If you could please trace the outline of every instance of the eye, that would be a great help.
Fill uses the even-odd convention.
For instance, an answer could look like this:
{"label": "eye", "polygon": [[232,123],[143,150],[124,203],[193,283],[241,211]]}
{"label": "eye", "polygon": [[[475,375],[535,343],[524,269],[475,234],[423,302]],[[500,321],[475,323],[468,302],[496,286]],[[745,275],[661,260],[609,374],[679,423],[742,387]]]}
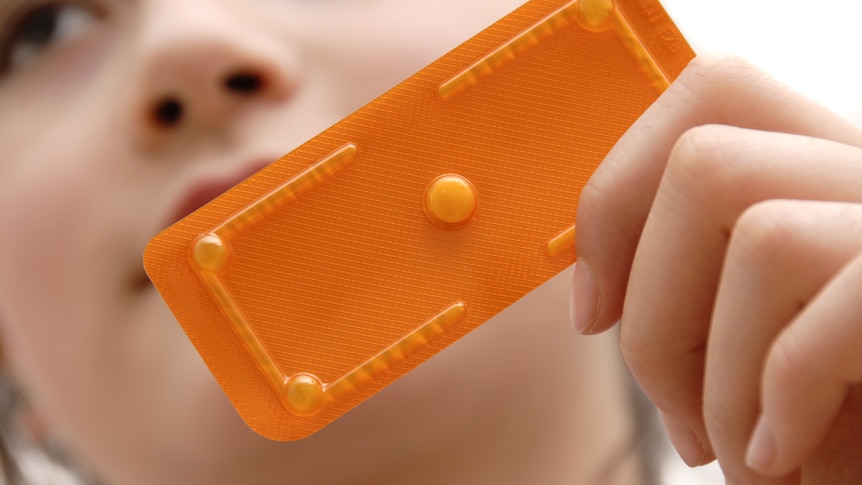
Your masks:
{"label": "eye", "polygon": [[76,38],[93,25],[98,16],[92,9],[76,4],[63,4],[54,3],[35,7],[17,16],[18,20],[2,29],[8,33],[3,39],[0,52],[0,72],[7,73],[20,68],[32,62],[50,49],[56,48]]}

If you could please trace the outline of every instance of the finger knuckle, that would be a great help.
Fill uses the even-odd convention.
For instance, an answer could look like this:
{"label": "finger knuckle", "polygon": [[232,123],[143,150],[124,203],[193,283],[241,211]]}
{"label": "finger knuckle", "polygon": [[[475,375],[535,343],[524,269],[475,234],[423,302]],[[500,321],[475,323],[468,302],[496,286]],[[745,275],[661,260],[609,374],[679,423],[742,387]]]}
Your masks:
{"label": "finger knuckle", "polygon": [[734,55],[708,54],[696,57],[679,76],[678,83],[681,87],[703,99],[719,102],[734,94],[731,90],[738,86],[755,84],[768,77],[763,71],[744,59]]}
{"label": "finger knuckle", "polygon": [[682,134],[671,149],[665,179],[664,192],[674,194],[682,200],[676,200],[675,203],[698,203],[711,204],[718,199],[726,196],[726,187],[734,174],[727,168],[733,164],[727,160],[725,127],[720,125],[701,125],[689,129]]}
{"label": "finger knuckle", "polygon": [[625,182],[620,180],[617,174],[619,169],[612,163],[605,163],[589,180],[582,189],[578,201],[576,219],[580,235],[601,234],[601,237],[591,236],[578,238],[577,249],[579,257],[592,254],[601,254],[609,247],[617,247],[616,245],[633,244],[639,236],[639,228],[628,219],[619,216],[626,213],[624,205],[630,201],[619,195],[627,193]]}
{"label": "finger knuckle", "polygon": [[587,223],[590,217],[606,209],[608,202],[613,202],[613,196],[616,192],[616,179],[613,172],[608,170],[604,170],[593,175],[582,188],[578,201],[578,208],[577,219],[580,224]]}
{"label": "finger knuckle", "polygon": [[702,407],[702,412],[706,428],[710,436],[726,436],[728,432],[731,428],[731,424],[728,420],[732,410],[727,408],[726,401],[705,396]]}
{"label": "finger knuckle", "polygon": [[657,351],[660,347],[648,337],[634,330],[626,331],[627,324],[621,326],[618,344],[620,354],[629,371],[635,379],[651,397],[654,402],[661,407],[668,407],[669,403],[663,402],[660,396],[655,393],[656,390],[653,385],[665,378],[673,372],[670,363],[663,352]]}
{"label": "finger knuckle", "polygon": [[794,327],[789,327],[774,343],[768,354],[765,373],[771,384],[783,389],[793,384],[794,380],[798,378],[800,372],[808,366],[807,353],[800,337]]}
{"label": "finger knuckle", "polygon": [[591,215],[601,216],[602,212],[607,212],[609,207],[614,207],[619,199],[619,194],[623,193],[624,185],[617,176],[618,172],[623,169],[617,166],[613,160],[606,160],[596,171],[583,187],[580,193],[578,203],[578,221]]}
{"label": "finger knuckle", "polygon": [[791,209],[785,201],[777,200],[768,200],[753,204],[744,210],[737,219],[732,229],[727,258],[749,268],[777,269],[783,268],[800,257],[794,236],[798,233]]}
{"label": "finger knuckle", "polygon": [[632,374],[637,378],[650,374],[655,365],[653,357],[647,352],[648,347],[644,345],[638,338],[632,337],[630,332],[625,331],[624,327],[620,330],[619,346],[620,354]]}

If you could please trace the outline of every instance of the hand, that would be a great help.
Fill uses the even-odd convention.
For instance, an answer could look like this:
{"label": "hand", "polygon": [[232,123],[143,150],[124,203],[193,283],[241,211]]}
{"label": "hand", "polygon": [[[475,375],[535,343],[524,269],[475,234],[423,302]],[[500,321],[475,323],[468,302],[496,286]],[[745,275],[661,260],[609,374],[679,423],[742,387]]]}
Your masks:
{"label": "hand", "polygon": [[603,332],[621,318],[620,351],[637,380],[657,407],[677,450],[689,465],[707,463],[716,455],[730,483],[798,483],[800,478],[828,484],[862,480],[862,373],[862,133],[858,128],[788,89],[741,60],[697,58],[615,146],[584,189],[579,200],[573,324],[584,333]]}

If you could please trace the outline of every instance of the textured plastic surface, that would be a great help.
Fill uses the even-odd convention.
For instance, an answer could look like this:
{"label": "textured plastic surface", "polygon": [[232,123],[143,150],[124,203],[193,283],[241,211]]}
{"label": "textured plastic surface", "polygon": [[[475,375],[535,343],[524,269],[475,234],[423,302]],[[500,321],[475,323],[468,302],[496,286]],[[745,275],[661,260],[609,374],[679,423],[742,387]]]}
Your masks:
{"label": "textured plastic surface", "polygon": [[278,441],[307,437],[469,332],[572,263],[576,201],[580,189],[612,145],[694,55],[658,2],[641,0],[533,0],[374,101],[153,238],[144,255],[146,271],[246,423],[258,433]]}

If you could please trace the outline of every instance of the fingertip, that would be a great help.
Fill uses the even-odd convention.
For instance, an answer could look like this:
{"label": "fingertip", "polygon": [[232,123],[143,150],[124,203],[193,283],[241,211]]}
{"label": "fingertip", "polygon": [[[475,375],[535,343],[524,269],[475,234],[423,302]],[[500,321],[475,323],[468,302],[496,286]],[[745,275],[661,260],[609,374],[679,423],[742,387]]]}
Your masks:
{"label": "fingertip", "polygon": [[659,417],[671,442],[679,455],[686,464],[690,467],[696,467],[704,465],[714,460],[714,454],[710,448],[697,436],[693,429],[662,411],[659,409]]}
{"label": "fingertip", "polygon": [[774,475],[774,466],[778,453],[778,446],[774,431],[768,419],[765,415],[761,415],[758,421],[747,449],[746,456],[746,462],[747,466],[761,474],[768,475]]}

